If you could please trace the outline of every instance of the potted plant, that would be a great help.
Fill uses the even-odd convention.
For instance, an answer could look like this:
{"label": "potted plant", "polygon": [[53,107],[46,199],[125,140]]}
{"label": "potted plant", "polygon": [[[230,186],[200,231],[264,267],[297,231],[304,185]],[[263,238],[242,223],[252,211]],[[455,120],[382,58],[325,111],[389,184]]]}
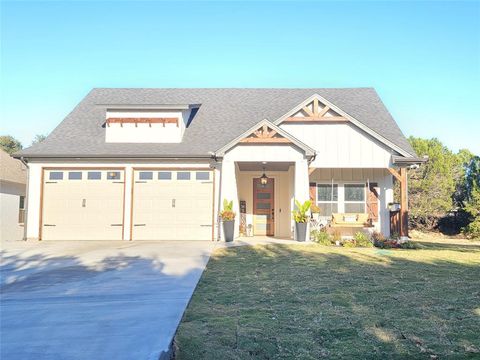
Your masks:
{"label": "potted plant", "polygon": [[306,241],[307,228],[308,222],[308,218],[307,212],[309,211],[311,204],[310,200],[305,201],[303,204],[296,200],[295,199],[296,209],[292,211],[293,217],[294,222],[295,220],[295,241]]}
{"label": "potted plant", "polygon": [[234,235],[234,225],[236,213],[233,210],[233,201],[229,201],[224,198],[223,205],[223,210],[219,213],[222,220],[223,225],[224,237],[226,242],[230,242],[233,241]]}

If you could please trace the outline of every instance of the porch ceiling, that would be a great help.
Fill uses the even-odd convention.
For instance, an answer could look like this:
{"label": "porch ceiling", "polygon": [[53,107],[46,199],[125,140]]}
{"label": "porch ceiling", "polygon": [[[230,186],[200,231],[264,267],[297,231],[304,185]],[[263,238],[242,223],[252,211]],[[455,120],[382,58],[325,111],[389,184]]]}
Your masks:
{"label": "porch ceiling", "polygon": [[265,164],[261,162],[237,162],[240,171],[261,171],[264,169],[267,171],[288,171],[290,166],[295,164],[292,162],[268,162]]}

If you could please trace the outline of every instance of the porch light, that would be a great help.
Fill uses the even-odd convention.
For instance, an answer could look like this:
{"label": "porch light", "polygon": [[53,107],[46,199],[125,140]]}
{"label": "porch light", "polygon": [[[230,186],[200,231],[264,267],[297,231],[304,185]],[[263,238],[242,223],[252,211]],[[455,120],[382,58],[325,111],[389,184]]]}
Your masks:
{"label": "porch light", "polygon": [[267,184],[268,180],[268,178],[265,173],[265,167],[263,170],[263,174],[260,179],[260,182],[262,186],[265,186]]}

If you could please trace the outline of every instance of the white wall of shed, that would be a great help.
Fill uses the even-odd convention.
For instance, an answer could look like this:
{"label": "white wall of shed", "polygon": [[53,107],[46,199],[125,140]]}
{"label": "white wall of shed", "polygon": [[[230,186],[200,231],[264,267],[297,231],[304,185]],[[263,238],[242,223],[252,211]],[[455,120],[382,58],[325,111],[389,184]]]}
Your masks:
{"label": "white wall of shed", "polygon": [[0,184],[0,241],[15,241],[22,240],[24,235],[24,225],[19,223],[19,214],[20,196],[25,196],[26,192],[26,188],[25,184],[21,184],[1,181]]}

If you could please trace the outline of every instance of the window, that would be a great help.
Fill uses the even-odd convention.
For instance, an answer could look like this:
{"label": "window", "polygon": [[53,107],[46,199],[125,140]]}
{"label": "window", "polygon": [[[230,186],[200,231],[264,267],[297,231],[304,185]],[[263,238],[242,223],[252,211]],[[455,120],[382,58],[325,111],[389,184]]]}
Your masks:
{"label": "window", "polygon": [[365,184],[344,184],[344,208],[345,206],[344,213],[365,213]]}
{"label": "window", "polygon": [[152,180],[153,178],[153,172],[145,172],[143,171],[139,173],[139,180]]}
{"label": "window", "polygon": [[120,180],[120,172],[114,171],[110,171],[108,172],[107,173],[107,179],[110,180]]}
{"label": "window", "polygon": [[159,172],[158,175],[158,179],[161,180],[171,180],[172,178],[172,173],[170,172]]}
{"label": "window", "polygon": [[49,180],[63,180],[63,172],[50,172],[49,176]]}
{"label": "window", "polygon": [[206,171],[204,172],[196,172],[196,180],[209,180],[210,176],[210,173]]}
{"label": "window", "polygon": [[82,178],[82,172],[69,172],[68,175],[68,179],[71,180],[81,180]]}
{"label": "window", "polygon": [[338,184],[317,184],[317,205],[320,209],[320,216],[330,216],[334,213],[338,213]]}
{"label": "window", "polygon": [[87,176],[88,180],[101,180],[101,172],[99,171],[90,171]]}
{"label": "window", "polygon": [[20,196],[19,199],[19,212],[18,223],[22,224],[24,223],[25,215],[25,196]]}
{"label": "window", "polygon": [[190,172],[177,172],[177,180],[190,180]]}

